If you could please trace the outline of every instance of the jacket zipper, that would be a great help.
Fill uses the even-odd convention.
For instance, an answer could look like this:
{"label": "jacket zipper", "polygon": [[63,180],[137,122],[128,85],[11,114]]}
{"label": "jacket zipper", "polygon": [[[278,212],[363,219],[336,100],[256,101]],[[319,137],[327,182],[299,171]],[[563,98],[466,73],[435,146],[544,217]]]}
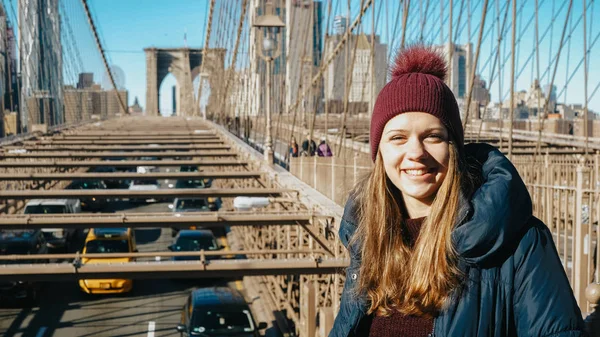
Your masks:
{"label": "jacket zipper", "polygon": [[436,319],[434,317],[432,330],[430,334],[428,334],[428,337],[435,337],[435,323]]}

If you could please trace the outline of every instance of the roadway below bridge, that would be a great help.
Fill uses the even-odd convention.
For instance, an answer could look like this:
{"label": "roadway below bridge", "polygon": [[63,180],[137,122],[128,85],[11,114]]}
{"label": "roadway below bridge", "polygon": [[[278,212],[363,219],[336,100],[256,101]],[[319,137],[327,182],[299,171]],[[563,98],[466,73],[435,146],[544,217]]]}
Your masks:
{"label": "roadway below bridge", "polygon": [[[126,294],[114,295],[90,295],[83,292],[77,283],[72,281],[44,283],[41,287],[38,306],[29,307],[24,303],[0,303],[0,335],[7,337],[60,337],[67,336],[71,337],[156,336],[181,336],[175,329],[180,320],[182,309],[192,290],[199,287],[226,286],[240,290],[249,302],[255,296],[248,293],[241,279],[217,280],[180,280],[158,279],[156,280],[134,280],[132,292]],[[137,228],[135,232],[139,252],[167,251],[167,247],[173,242],[170,228]],[[151,203],[137,206],[124,201],[110,204],[105,212],[149,213],[169,212],[168,203]],[[280,333],[273,328],[271,322],[276,320],[261,310],[261,301],[259,298],[251,307],[257,321],[266,321],[270,327],[265,332],[267,337],[277,337]],[[86,230],[79,239],[82,246]],[[222,236],[221,242],[226,244],[227,238]]]}

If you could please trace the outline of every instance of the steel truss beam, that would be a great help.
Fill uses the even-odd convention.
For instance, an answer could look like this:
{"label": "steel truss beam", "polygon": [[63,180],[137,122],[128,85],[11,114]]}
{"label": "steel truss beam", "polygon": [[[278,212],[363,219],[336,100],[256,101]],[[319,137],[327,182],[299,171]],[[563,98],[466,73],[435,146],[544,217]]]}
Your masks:
{"label": "steel truss beam", "polygon": [[292,193],[297,191],[291,189],[273,188],[256,188],[234,189],[199,188],[195,189],[162,189],[151,191],[145,191],[121,189],[97,190],[40,190],[28,191],[10,190],[0,191],[0,199],[12,199],[16,200],[35,199],[77,198],[89,198],[93,197],[100,198],[152,198],[199,197],[226,197],[249,196],[279,196],[284,193]]}
{"label": "steel truss beam", "polygon": [[95,136],[91,135],[71,136],[56,136],[49,138],[44,138],[39,141],[65,141],[98,140],[117,140],[121,141],[140,140],[221,140],[217,135],[192,135],[184,136],[186,135],[176,136],[155,136],[151,134],[145,134],[147,135],[131,136]]}
{"label": "steel truss beam", "polygon": [[211,260],[204,263],[200,261],[172,261],[88,264],[68,263],[46,264],[30,264],[4,265],[0,266],[0,281],[61,281],[68,280],[114,278],[141,279],[186,278],[220,278],[265,275],[331,274],[340,273],[349,265],[349,259],[335,258],[328,259],[314,258],[294,258],[290,259],[274,259],[262,260],[254,259],[232,260]]}
{"label": "steel truss beam", "polygon": [[126,253],[98,253],[82,254],[78,253],[64,254],[50,254],[28,255],[0,255],[0,261],[29,261],[52,260],[68,260],[72,261],[84,259],[113,259],[130,258],[135,259],[139,258],[176,257],[188,256],[199,257],[201,261],[207,261],[206,257],[218,256],[249,255],[295,254],[317,254],[322,255],[326,252],[316,249],[290,250],[266,249],[264,250],[236,250],[204,251],[206,250],[194,251],[170,252],[170,251]]}
{"label": "steel truss beam", "polygon": [[232,146],[226,145],[159,145],[155,146],[145,145],[134,146],[128,145],[106,145],[84,146],[56,145],[58,146],[36,146],[28,145],[26,146],[5,146],[1,148],[6,152],[10,150],[44,151],[63,151],[67,150],[72,151],[109,151],[113,150],[122,151],[162,151],[185,150],[230,150]]}
{"label": "steel truss beam", "polygon": [[136,228],[141,227],[164,227],[193,226],[206,227],[249,226],[290,225],[302,225],[309,224],[312,218],[323,216],[306,213],[272,213],[256,214],[245,212],[190,212],[188,213],[126,213],[122,214],[114,213],[98,215],[92,214],[57,215],[3,215],[0,219],[0,229],[34,229],[60,226],[65,228],[126,227]]}
{"label": "steel truss beam", "polygon": [[203,172],[165,172],[133,173],[124,172],[110,173],[30,173],[0,174],[0,181],[35,180],[74,180],[78,179],[91,180],[116,180],[127,179],[144,180],[167,179],[196,179],[200,178],[205,179],[241,179],[260,178],[263,174],[258,171],[251,171],[231,172],[221,171],[209,172],[205,171]]}
{"label": "steel truss beam", "polygon": [[116,160],[94,161],[0,161],[0,167],[62,167],[66,168],[77,167],[123,167],[146,166],[174,167],[177,166],[244,166],[248,165],[248,161],[228,160],[223,159],[219,160],[163,160],[153,161],[131,160]]}
{"label": "steel truss beam", "polygon": [[[551,155],[568,155],[581,154],[585,154],[585,150],[581,149],[563,149],[551,148],[547,148],[541,152],[543,154],[547,153]],[[541,153],[534,148],[524,149],[513,150],[512,153],[514,155],[535,155]],[[503,147],[504,148],[498,149],[504,154],[508,153],[508,149]],[[517,148],[516,147],[513,143],[513,148]]]}
{"label": "steel truss beam", "polygon": [[144,140],[58,140],[28,141],[22,142],[26,145],[85,145],[89,144],[94,145],[117,145],[125,143],[132,145],[156,144],[160,145],[161,144],[224,144],[224,140],[212,139],[184,139],[178,140],[174,139],[158,140],[148,140],[147,138]]}
{"label": "steel truss beam", "polygon": [[[149,135],[149,131],[114,131],[92,130],[76,130],[72,133],[55,135],[54,138],[67,138],[71,137],[92,136],[98,136],[96,137],[104,136],[109,137],[114,136],[118,137],[125,136],[145,136]],[[202,132],[174,131],[152,131],[150,136],[170,136],[168,137],[177,136],[217,136],[213,129],[197,129]]]}
{"label": "steel truss beam", "polygon": [[135,157],[153,157],[164,158],[187,157],[234,157],[238,155],[238,153],[226,151],[215,152],[197,151],[172,151],[136,152],[114,152],[107,151],[103,152],[45,152],[37,153],[33,152],[19,153],[3,153],[0,155],[4,158],[105,158],[124,157],[128,158]]}
{"label": "steel truss beam", "polygon": [[162,138],[166,139],[173,138],[184,138],[188,139],[193,138],[216,138],[220,137],[214,132],[207,133],[185,134],[176,134],[168,135],[154,134],[154,132],[150,132],[134,134],[97,134],[89,133],[91,134],[86,133],[72,134],[61,134],[55,135],[51,137],[42,137],[42,139],[70,139],[93,138],[102,138],[106,139],[115,138],[131,138],[147,139]]}

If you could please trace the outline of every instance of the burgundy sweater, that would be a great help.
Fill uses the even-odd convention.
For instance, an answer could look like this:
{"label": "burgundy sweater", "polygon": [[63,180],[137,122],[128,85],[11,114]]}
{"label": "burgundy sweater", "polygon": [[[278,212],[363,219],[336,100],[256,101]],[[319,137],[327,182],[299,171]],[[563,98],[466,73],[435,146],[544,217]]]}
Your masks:
{"label": "burgundy sweater", "polygon": [[[402,314],[396,311],[388,317],[372,315],[366,319],[364,323],[362,321],[360,330],[365,332],[359,335],[363,336],[367,335],[366,331],[368,331],[368,336],[377,337],[426,337],[433,332],[433,318]],[[406,228],[410,237],[410,246],[414,245],[419,235],[424,218],[417,218],[415,219],[406,219],[405,224]]]}

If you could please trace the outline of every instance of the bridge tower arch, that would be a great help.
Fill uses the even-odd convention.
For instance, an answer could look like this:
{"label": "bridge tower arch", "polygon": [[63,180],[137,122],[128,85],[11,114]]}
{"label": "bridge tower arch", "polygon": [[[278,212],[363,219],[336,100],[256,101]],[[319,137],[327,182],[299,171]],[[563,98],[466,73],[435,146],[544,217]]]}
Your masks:
{"label": "bridge tower arch", "polygon": [[[176,79],[179,90],[179,97],[177,98],[179,103],[179,109],[178,113],[185,116],[192,115],[197,111],[196,106],[198,104],[195,98],[193,83],[194,78],[199,75],[203,76],[208,79],[209,85],[211,88],[211,93],[219,92],[218,88],[222,79],[222,71],[224,68],[224,63],[225,49],[212,49],[207,52],[205,58],[205,66],[201,67],[203,60],[202,49],[194,48],[145,48],[146,60],[146,79],[147,83],[146,96],[146,115],[155,116],[159,114],[159,92],[161,83],[169,73],[173,74]],[[204,69],[204,74],[200,74],[201,69]]]}

